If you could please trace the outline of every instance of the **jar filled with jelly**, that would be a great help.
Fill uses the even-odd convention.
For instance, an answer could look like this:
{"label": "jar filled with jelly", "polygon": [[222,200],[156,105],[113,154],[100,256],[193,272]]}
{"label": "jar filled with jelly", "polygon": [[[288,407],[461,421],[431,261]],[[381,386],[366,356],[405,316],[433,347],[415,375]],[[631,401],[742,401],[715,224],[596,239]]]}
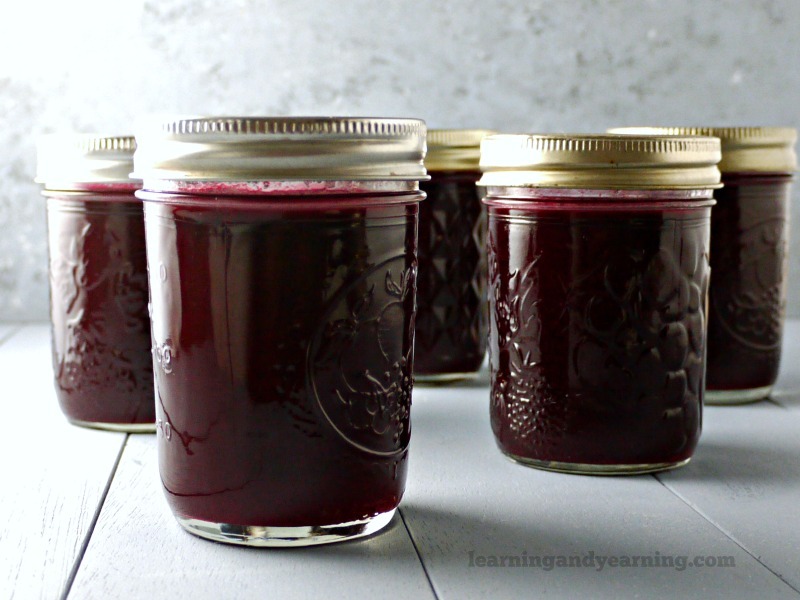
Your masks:
{"label": "jar filled with jelly", "polygon": [[480,178],[480,141],[490,132],[483,130],[429,130],[427,139],[428,151],[425,162],[431,180],[420,184],[428,199],[420,205],[419,238],[418,310],[416,321],[415,360],[415,381],[420,382],[443,382],[474,377],[483,363],[487,338],[485,267],[485,212],[477,182]]}
{"label": "jar filled with jelly", "polygon": [[488,212],[488,257],[490,314],[491,424],[500,450],[516,461],[543,469],[584,474],[628,474],[660,471],[688,463],[699,439],[704,385],[705,311],[709,272],[708,259],[712,192],[719,184],[719,139],[672,136],[634,137],[614,135],[501,135],[484,139],[481,160]]}
{"label": "jar filled with jelly", "polygon": [[132,432],[154,431],[155,413],[149,317],[144,228],[142,203],[134,195],[139,183],[129,178],[133,164],[134,138],[126,136],[74,135],[54,135],[41,138],[39,143],[37,182],[43,184],[47,205],[52,351],[56,393],[63,413],[75,425]]}
{"label": "jar filled with jelly", "polygon": [[142,180],[149,268],[157,402],[157,432],[160,475],[169,504],[180,524],[193,534],[221,542],[261,546],[312,545],[373,534],[389,523],[404,491],[408,454],[417,263],[416,248],[420,180],[426,179],[423,162],[426,130],[424,122],[410,119],[225,117],[175,119],[141,129],[134,171]]}
{"label": "jar filled with jelly", "polygon": [[778,375],[786,307],[786,288],[788,248],[790,187],[798,163],[795,152],[796,130],[789,128],[756,127],[619,128],[619,133],[648,134],[712,135],[721,138],[722,158],[719,166],[724,187],[715,192],[716,205],[711,213],[711,266],[713,274],[709,296],[707,375],[706,403],[711,404],[735,404],[755,401],[768,397]]}

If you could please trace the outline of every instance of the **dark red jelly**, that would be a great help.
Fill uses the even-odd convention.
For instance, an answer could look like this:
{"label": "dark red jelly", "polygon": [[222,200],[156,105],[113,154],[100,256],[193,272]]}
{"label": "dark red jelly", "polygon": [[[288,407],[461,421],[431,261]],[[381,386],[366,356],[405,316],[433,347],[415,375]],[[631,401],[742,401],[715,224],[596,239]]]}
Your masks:
{"label": "dark red jelly", "polygon": [[469,375],[477,372],[483,361],[486,349],[487,324],[486,320],[485,217],[477,182],[480,172],[431,172],[431,180],[420,184],[428,198],[420,206],[419,229],[419,268],[415,355],[415,376],[420,380],[434,380]]}
{"label": "dark red jelly", "polygon": [[150,330],[147,303],[148,298],[143,213],[141,202],[134,197],[135,186],[127,185],[106,186],[96,185],[97,191],[47,192],[50,267],[52,343],[56,390],[62,410],[71,421],[80,424],[134,430],[152,430],[155,418]]}
{"label": "dark red jelly", "polygon": [[721,159],[719,166],[724,186],[713,194],[718,203],[712,212],[711,255],[712,281],[709,293],[709,304],[706,404],[734,404],[759,400],[768,396],[778,374],[785,309],[789,185],[797,165],[795,146],[797,135],[796,129],[782,127],[700,127],[626,128],[615,130],[631,135],[711,135],[721,140]]}
{"label": "dark red jelly", "polygon": [[412,380],[414,300],[416,280],[416,222],[420,193],[321,192],[306,195],[274,194],[222,195],[228,185],[209,183],[196,193],[140,193],[145,203],[156,369],[159,461],[161,477],[171,508],[183,523],[192,520],[220,524],[222,540],[229,524],[253,526],[298,527],[351,523],[394,510],[403,494],[407,465]]}
{"label": "dark red jelly", "polygon": [[499,448],[516,459],[555,469],[616,472],[653,470],[683,463],[692,455],[699,438],[704,387],[705,303],[709,279],[709,202],[680,192],[585,192],[571,200],[560,192],[540,190],[534,201],[488,196],[488,234],[490,321],[491,423]]}
{"label": "dark red jelly", "polygon": [[707,387],[710,392],[751,391],[754,399],[766,396],[777,377],[780,359],[783,324],[785,314],[788,237],[788,209],[791,176],[762,174],[749,176],[725,173],[723,177],[724,188],[714,192],[717,203],[712,212],[711,262],[713,281],[710,291],[708,334]]}

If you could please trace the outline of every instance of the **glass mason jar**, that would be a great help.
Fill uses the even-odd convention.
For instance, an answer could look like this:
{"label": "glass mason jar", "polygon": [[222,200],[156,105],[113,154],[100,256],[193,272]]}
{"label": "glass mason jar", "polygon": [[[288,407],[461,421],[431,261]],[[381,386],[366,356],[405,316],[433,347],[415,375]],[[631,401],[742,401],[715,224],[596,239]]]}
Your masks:
{"label": "glass mason jar", "polygon": [[412,382],[418,204],[424,198],[417,183],[424,178],[425,124],[417,120],[336,118],[240,118],[175,119],[142,131],[135,159],[135,173],[145,181],[138,195],[144,201],[154,344],[159,468],[168,503],[180,524],[192,534],[218,541],[259,546],[284,546],[326,543],[368,535],[388,525],[403,494],[407,467]]}
{"label": "glass mason jar", "polygon": [[482,185],[487,187],[490,324],[491,424],[500,450],[513,459],[541,469],[588,474],[634,474],[674,468],[688,462],[699,439],[704,382],[706,292],[709,278],[708,256],[712,189],[718,186],[719,139],[678,137],[636,138],[607,135],[513,135],[487,137],[482,144]]}
{"label": "glass mason jar", "polygon": [[43,184],[47,207],[52,348],[56,393],[63,412],[74,425],[133,432],[154,431],[155,411],[149,319],[144,227],[142,203],[133,195],[139,184],[129,178],[135,146],[133,136],[55,135],[43,137],[39,143],[37,182]]}
{"label": "glass mason jar", "polygon": [[797,162],[794,147],[798,132],[790,128],[750,127],[667,127],[661,128],[622,128],[618,132],[717,136],[722,140],[722,159],[719,166],[724,187],[715,192],[716,205],[711,215],[711,250],[710,261],[713,275],[709,292],[708,342],[706,386],[706,404],[735,404],[756,401],[768,396],[778,376],[786,303],[790,187]]}
{"label": "glass mason jar", "polygon": [[418,299],[415,346],[415,381],[420,382],[443,382],[474,377],[482,365],[486,351],[487,323],[486,311],[485,214],[477,182],[480,178],[479,164],[481,139],[491,132],[481,130],[429,130],[427,139],[428,151],[425,162],[431,180],[420,184],[428,199],[420,205]]}

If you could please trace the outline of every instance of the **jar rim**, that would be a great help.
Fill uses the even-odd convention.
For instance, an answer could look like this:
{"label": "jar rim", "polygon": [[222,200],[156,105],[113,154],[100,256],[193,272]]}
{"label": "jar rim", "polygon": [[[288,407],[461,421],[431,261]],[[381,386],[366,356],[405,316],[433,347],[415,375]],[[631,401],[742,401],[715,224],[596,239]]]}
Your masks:
{"label": "jar rim", "polygon": [[403,180],[370,181],[356,180],[265,180],[234,181],[176,180],[145,180],[140,189],[141,195],[157,195],[161,194],[187,196],[249,196],[265,198],[276,197],[310,198],[316,195],[336,196],[359,195],[376,195],[421,194],[419,182]]}
{"label": "jar rim", "polygon": [[598,189],[576,188],[501,186],[487,186],[485,199],[500,199],[534,203],[539,201],[575,203],[582,202],[615,202],[622,203],[630,201],[641,202],[667,202],[672,201],[705,203],[709,201],[714,202],[714,189]]}

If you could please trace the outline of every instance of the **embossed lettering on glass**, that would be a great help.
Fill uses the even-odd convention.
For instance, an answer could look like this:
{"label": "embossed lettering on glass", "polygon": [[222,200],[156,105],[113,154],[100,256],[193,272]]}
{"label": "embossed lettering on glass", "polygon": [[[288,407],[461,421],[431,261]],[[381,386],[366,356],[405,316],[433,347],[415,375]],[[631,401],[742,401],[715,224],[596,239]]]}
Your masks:
{"label": "embossed lettering on glass", "polygon": [[63,412],[72,423],[91,427],[127,431],[154,431],[155,414],[149,320],[147,306],[148,295],[142,203],[133,195],[139,184],[129,178],[135,144],[133,137],[86,135],[55,135],[42,138],[39,144],[38,182],[44,184],[47,204],[52,345],[56,392]]}
{"label": "embossed lettering on glass", "polygon": [[720,165],[724,187],[715,192],[716,205],[711,213],[711,266],[713,274],[709,295],[707,378],[706,403],[711,404],[735,404],[755,401],[768,397],[778,375],[786,307],[786,290],[790,188],[797,161],[794,147],[798,132],[790,128],[752,127],[667,127],[661,128],[625,128],[617,130],[622,133],[670,133],[712,135],[721,138],[722,158]]}
{"label": "embossed lettering on glass", "polygon": [[142,131],[135,161],[143,186],[152,311],[152,332],[157,401],[159,467],[166,497],[179,523],[193,534],[223,542],[262,546],[317,545],[367,535],[388,525],[403,494],[408,459],[417,265],[416,245],[420,179],[424,179],[425,125],[419,120],[327,118],[179,118]]}
{"label": "embossed lettering on glass", "polygon": [[488,136],[482,144],[482,185],[487,187],[490,324],[491,424],[499,448],[513,460],[539,468],[571,473],[618,474],[651,472],[677,467],[690,461],[700,434],[704,379],[706,297],[709,280],[709,235],[712,189],[719,184],[719,140],[714,138],[553,135]]}
{"label": "embossed lettering on glass", "polygon": [[420,185],[428,198],[420,206],[419,229],[419,270],[415,349],[415,381],[420,382],[442,382],[475,377],[484,359],[487,339],[485,236],[485,210],[481,202],[481,189],[476,186],[479,177],[480,140],[490,132],[483,130],[430,130],[428,134],[428,153],[424,162],[432,179]]}

